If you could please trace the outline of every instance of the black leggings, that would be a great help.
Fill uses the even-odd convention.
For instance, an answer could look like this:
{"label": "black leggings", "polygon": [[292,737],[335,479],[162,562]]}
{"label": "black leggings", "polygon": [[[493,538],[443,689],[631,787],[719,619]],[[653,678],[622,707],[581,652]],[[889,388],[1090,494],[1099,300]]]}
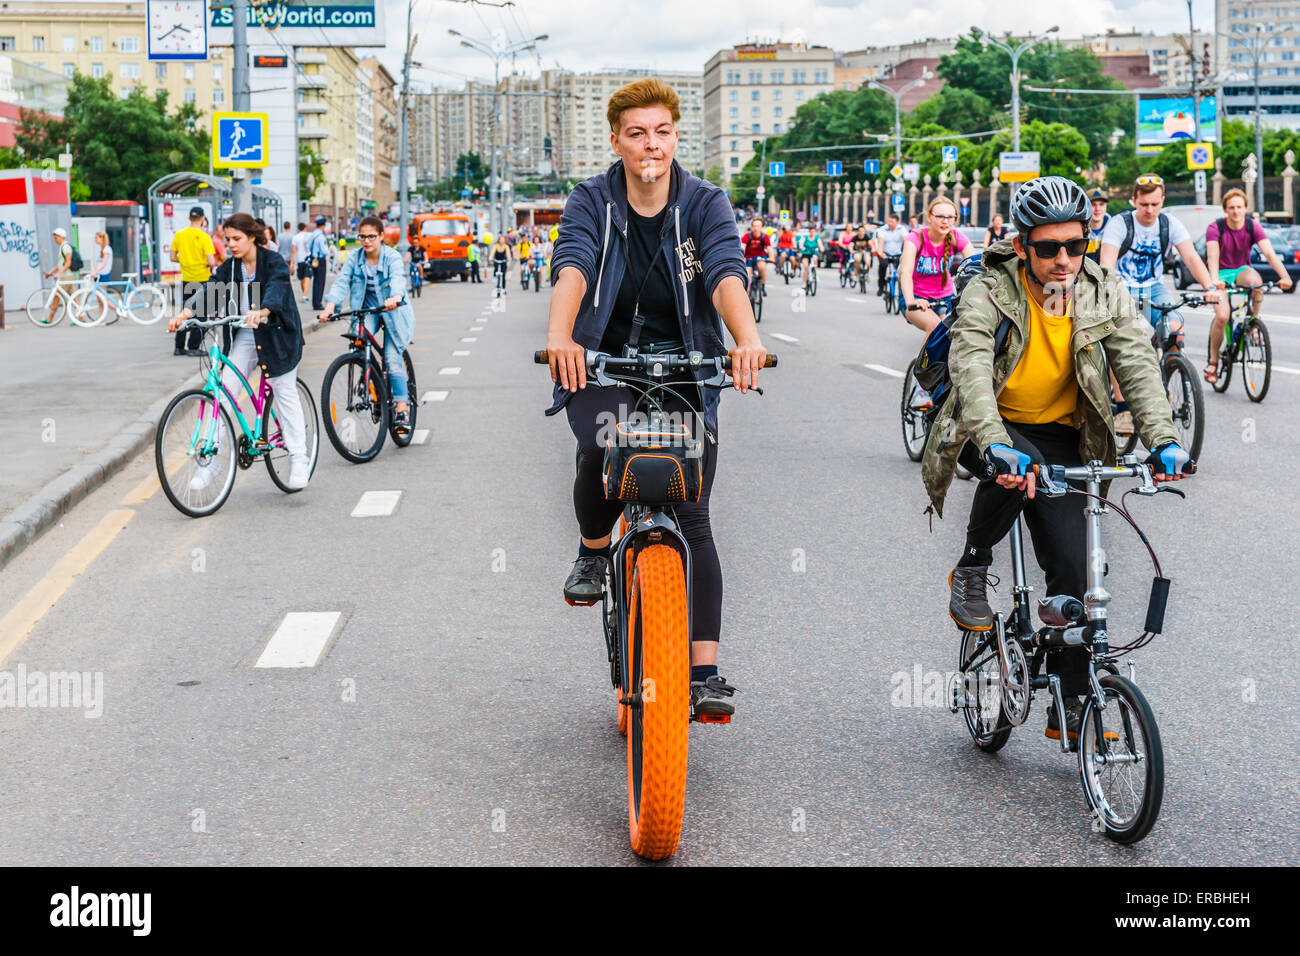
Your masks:
{"label": "black leggings", "polygon": [[[1038,493],[1031,502],[1021,491],[1006,489],[992,481],[980,482],[974,494],[967,532],[966,547],[959,566],[988,566],[992,561],[992,548],[1008,534],[1017,518],[1023,513],[1037,562],[1046,576],[1046,596],[1066,594],[1082,599],[1087,588],[1086,520],[1084,510],[1088,500],[1076,494],[1052,499]],[[1081,465],[1078,430],[1062,424],[1016,424],[1003,421],[1015,449],[1029,455],[1035,464]],[[1080,695],[1087,692],[1087,651],[1081,648],[1073,648],[1048,655],[1048,670],[1061,676],[1063,694]],[[962,454],[962,464],[977,474],[984,471],[972,444],[968,444]]]}
{"label": "black leggings", "polygon": [[[579,445],[579,456],[573,490],[574,505],[582,537],[595,541],[609,534],[625,507],[623,502],[605,499],[602,476],[604,445],[598,444],[599,432],[612,430],[612,423],[626,419],[634,410],[636,395],[631,389],[619,387],[598,387],[589,383],[588,387],[572,394],[567,405],[568,421]],[[715,472],[717,448],[705,439],[701,495],[698,502],[673,505],[675,519],[689,546],[691,557],[691,634],[694,641],[718,641],[721,627],[722,577],[718,555],[712,535],[709,512],[709,500]],[[664,399],[661,392],[661,400],[667,412],[690,413],[686,403],[672,396]],[[688,387],[686,393],[699,403]]]}

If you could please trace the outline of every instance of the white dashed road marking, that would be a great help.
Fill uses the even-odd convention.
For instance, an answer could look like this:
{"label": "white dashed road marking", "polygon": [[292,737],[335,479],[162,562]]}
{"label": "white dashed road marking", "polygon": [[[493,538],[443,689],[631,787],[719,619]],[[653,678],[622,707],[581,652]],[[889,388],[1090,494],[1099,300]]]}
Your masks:
{"label": "white dashed road marking", "polygon": [[1300,368],[1296,368],[1275,364],[1272,365],[1273,370],[1287,374],[1296,375],[1300,375]]}
{"label": "white dashed road marking", "polygon": [[449,392],[445,390],[427,391],[423,397],[423,402],[433,402],[444,401],[448,397]]}
{"label": "white dashed road marking", "polygon": [[439,370],[439,375],[459,375],[461,371],[461,367],[444,367]]}
{"label": "white dashed road marking", "polygon": [[474,327],[469,327],[466,331],[475,332],[479,332],[483,331],[482,326],[476,326]]}
{"label": "white dashed road marking", "polygon": [[402,490],[390,490],[388,491],[368,491],[363,494],[351,513],[351,517],[375,517],[392,515],[402,495]]}
{"label": "white dashed road marking", "polygon": [[465,357],[471,354],[469,350],[455,350],[451,353],[453,357]]}
{"label": "white dashed road marking", "polygon": [[426,443],[430,434],[430,430],[426,429],[415,429],[412,440],[412,444],[418,445],[422,445]]}
{"label": "white dashed road marking", "polygon": [[463,343],[476,343],[478,339],[473,336],[468,337],[463,337],[459,340]]}
{"label": "white dashed road marking", "polygon": [[785,342],[794,344],[799,342],[799,339],[782,333],[771,333],[772,338]]}
{"label": "white dashed road marking", "polygon": [[260,668],[308,668],[316,666],[341,617],[341,612],[292,612],[287,614],[256,661],[254,666]]}
{"label": "white dashed road marking", "polygon": [[864,367],[870,370],[896,378],[904,378],[904,373],[884,366],[868,363],[864,363]]}

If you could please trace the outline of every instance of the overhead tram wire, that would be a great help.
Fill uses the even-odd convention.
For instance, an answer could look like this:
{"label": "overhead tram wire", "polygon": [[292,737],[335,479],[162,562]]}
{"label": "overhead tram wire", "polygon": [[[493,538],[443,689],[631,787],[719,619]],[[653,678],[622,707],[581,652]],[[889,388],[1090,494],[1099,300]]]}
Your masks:
{"label": "overhead tram wire", "polygon": [[[803,147],[773,150],[777,153],[787,153],[845,151],[888,148],[894,144],[892,135],[887,142],[863,144],[851,144],[827,146]],[[932,137],[902,137],[902,141],[916,143],[935,142],[958,139],[972,139],[995,135],[1009,131],[1010,127],[992,130]]]}

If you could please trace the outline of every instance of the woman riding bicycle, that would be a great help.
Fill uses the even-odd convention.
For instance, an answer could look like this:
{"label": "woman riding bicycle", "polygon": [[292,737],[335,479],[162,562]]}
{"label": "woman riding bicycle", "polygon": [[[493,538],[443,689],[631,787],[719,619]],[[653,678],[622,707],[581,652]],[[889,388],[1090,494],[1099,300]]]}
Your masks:
{"label": "woman riding bicycle", "polygon": [[504,236],[498,236],[492,249],[492,257],[494,280],[496,287],[501,293],[505,295],[505,276],[511,256],[510,249]]}
{"label": "woman riding bicycle", "polygon": [[[222,223],[229,255],[206,282],[185,283],[191,295],[184,309],[169,321],[169,332],[174,332],[191,317],[210,318],[209,310],[242,315],[246,328],[237,329],[232,342],[227,329],[227,358],[245,377],[258,365],[272,386],[286,447],[290,455],[290,474],[286,484],[293,489],[305,489],[310,478],[312,462],[307,450],[305,415],[297,387],[297,368],[302,355],[303,336],[287,265],[279,253],[257,245],[265,233],[250,214],[235,213]],[[214,457],[210,467],[198,467],[191,481],[191,489],[198,490],[210,483],[219,471],[219,462]],[[223,373],[223,386],[230,395],[238,395],[242,387],[230,368]]]}
{"label": "woman riding bicycle", "polygon": [[402,355],[413,339],[414,319],[412,305],[403,302],[407,291],[407,270],[402,257],[394,248],[382,243],[383,223],[377,216],[367,216],[359,223],[358,236],[362,246],[361,253],[348,256],[325,297],[325,307],[318,320],[326,323],[346,297],[349,310],[385,308],[383,316],[372,314],[364,317],[367,329],[376,336],[382,321],[385,330],[384,348],[395,411],[394,434],[403,438],[409,429],[409,405],[408,384]]}
{"label": "woman riding bicycle", "polygon": [[966,237],[954,229],[958,212],[952,201],[945,198],[936,198],[927,209],[925,226],[910,233],[904,241],[898,272],[898,280],[905,306],[904,316],[908,322],[928,334],[941,320],[940,313],[947,313],[951,308],[954,291],[953,271],[970,244]]}
{"label": "woman riding bicycle", "polygon": [[[607,107],[612,147],[620,159],[606,171],[578,185],[567,200],[553,255],[547,349],[558,401],[567,399],[567,416],[580,450],[573,499],[581,534],[577,558],[564,586],[565,598],[576,604],[595,603],[603,597],[612,528],[624,505],[604,498],[601,472],[604,450],[598,436],[631,413],[637,398],[627,389],[588,387],[584,352],[589,349],[621,356],[629,346],[640,353],[700,351],[706,358],[731,354],[734,385],[743,392],[754,386],[767,354],[760,341],[746,291],[746,273],[727,196],[719,188],[690,174],[674,160],[680,115],[679,95],[659,78],[646,78],[623,87],[612,96]],[[675,506],[676,519],[690,549],[692,701],[696,714],[732,714],[731,687],[717,675],[716,659],[721,626],[722,574],[710,527],[709,498],[717,462],[717,391],[696,388],[687,377],[678,388],[704,415],[704,435],[685,401],[668,395],[662,402],[668,412],[680,414],[702,441],[704,459],[700,501]],[[728,353],[723,343],[721,323],[725,323],[737,345]]]}

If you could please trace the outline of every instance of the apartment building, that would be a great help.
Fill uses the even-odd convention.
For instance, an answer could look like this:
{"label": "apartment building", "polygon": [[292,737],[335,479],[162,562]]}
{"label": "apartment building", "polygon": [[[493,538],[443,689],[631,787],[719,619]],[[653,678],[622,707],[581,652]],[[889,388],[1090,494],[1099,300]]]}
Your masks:
{"label": "apartment building", "polygon": [[[909,43],[868,47],[839,54],[838,65],[843,69],[857,69],[866,72],[864,78],[880,78],[894,74],[902,63],[917,60],[934,60],[955,52],[956,38],[926,38]],[[837,88],[845,88],[837,84]]]}
{"label": "apartment building", "polygon": [[[1188,34],[1160,34],[1109,29],[1103,34],[1085,35],[1080,42],[1105,62],[1117,58],[1146,56],[1149,74],[1155,78],[1151,85],[1169,87],[1188,87],[1192,80],[1194,67],[1198,78],[1203,76],[1204,58],[1208,46],[1210,55],[1210,73],[1214,71],[1213,38],[1209,32],[1197,32],[1191,45],[1193,53],[1189,54]],[[1117,75],[1118,69],[1106,69],[1107,75]],[[1070,45],[1075,41],[1061,41]]]}
{"label": "apartment building", "polygon": [[1300,129],[1300,3],[1287,3],[1276,0],[1216,0],[1216,62],[1225,74],[1221,109],[1228,118],[1252,119],[1255,107],[1255,87],[1258,80],[1261,123],[1269,126]]}
{"label": "apartment building", "polygon": [[371,80],[370,94],[373,103],[374,181],[371,199],[377,211],[387,210],[396,197],[399,154],[400,115],[396,92],[396,80],[377,58],[369,58],[361,63],[362,68],[370,72]]}
{"label": "apartment building", "polygon": [[[323,48],[297,48],[295,58],[299,68],[295,79],[298,91],[298,139],[323,159],[323,177],[313,193],[303,196],[311,215],[325,215],[331,218],[355,218],[360,215],[363,192],[368,195],[373,188],[373,139],[368,149],[359,142],[359,130],[373,126],[373,103],[370,91],[370,79],[366,77],[364,94],[359,83],[360,63],[354,51],[346,48],[327,47]],[[371,185],[362,188],[362,166],[369,163]]]}
{"label": "apartment building", "polygon": [[761,45],[740,45],[716,52],[706,64],[703,77],[704,119],[704,170],[720,169],[722,182],[728,182],[760,148],[765,138],[784,133],[800,105],[834,88],[836,55],[830,48],[791,43]]}
{"label": "apartment building", "polygon": [[71,82],[60,74],[32,66],[7,54],[0,54],[0,147],[11,147],[15,145],[15,129],[24,108],[51,115],[63,115]]}

